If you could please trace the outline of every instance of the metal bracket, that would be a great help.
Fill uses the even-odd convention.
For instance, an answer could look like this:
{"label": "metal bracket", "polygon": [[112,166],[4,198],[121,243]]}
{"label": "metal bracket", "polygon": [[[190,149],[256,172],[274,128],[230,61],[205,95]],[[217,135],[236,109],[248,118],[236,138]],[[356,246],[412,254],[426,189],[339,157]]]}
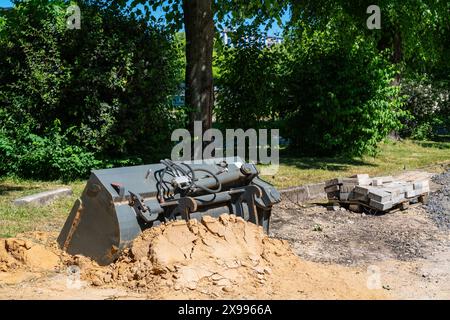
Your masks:
{"label": "metal bracket", "polygon": [[237,201],[237,207],[236,205],[237,214],[244,217],[244,210],[241,202],[245,202],[247,205],[249,213],[249,221],[258,225],[259,223],[255,199],[258,198],[258,199],[262,196],[262,192],[260,188],[254,185],[251,185],[244,187],[244,191]]}
{"label": "metal bracket", "polygon": [[174,210],[172,214],[175,216],[179,213],[187,222],[190,218],[190,213],[193,212],[197,211],[197,203],[194,198],[190,197],[183,197],[178,200],[178,204],[176,208]]}
{"label": "metal bracket", "polygon": [[130,198],[129,205],[134,208],[134,209],[138,216],[140,216],[146,223],[151,222],[153,221],[154,216],[150,213],[150,209],[146,206],[142,198],[136,194],[130,191],[129,190]]}

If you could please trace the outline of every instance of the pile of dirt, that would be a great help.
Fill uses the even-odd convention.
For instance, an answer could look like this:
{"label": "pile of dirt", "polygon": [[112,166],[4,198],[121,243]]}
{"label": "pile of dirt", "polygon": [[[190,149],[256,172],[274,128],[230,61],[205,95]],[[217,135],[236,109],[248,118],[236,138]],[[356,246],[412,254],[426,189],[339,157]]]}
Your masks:
{"label": "pile of dirt", "polygon": [[146,290],[162,285],[178,290],[188,289],[204,291],[207,287],[216,286],[219,291],[231,292],[244,282],[251,282],[263,284],[266,280],[266,276],[271,274],[272,266],[268,255],[284,256],[288,258],[297,259],[285,242],[266,238],[261,228],[255,225],[246,223],[243,219],[228,215],[223,215],[218,219],[205,216],[200,222],[196,220],[187,221],[175,221],[159,227],[148,229],[138,238],[134,242],[131,248],[125,251],[116,263],[106,267],[100,267],[89,261],[79,256],[75,257],[73,262],[86,270],[85,279],[96,285],[119,283],[128,287]]}
{"label": "pile of dirt", "polygon": [[154,299],[214,299],[218,298],[235,299],[343,299],[354,298],[359,299],[387,298],[387,293],[381,288],[374,290],[367,288],[367,273],[365,269],[321,264],[300,260],[292,250],[287,241],[271,238],[264,234],[262,228],[233,215],[223,215],[217,218],[206,216],[200,221],[174,221],[144,231],[114,264],[101,267],[90,259],[80,255],[71,256],[59,250],[56,241],[56,234],[42,232],[20,235],[16,238],[0,239],[0,296],[15,298],[34,297],[38,291],[42,296],[75,298],[82,294],[84,298],[108,295]]}
{"label": "pile of dirt", "polygon": [[18,238],[11,238],[7,239],[0,239],[0,272],[10,272],[24,269],[34,271],[48,271],[55,270],[60,265],[61,261],[60,256],[59,256],[51,250],[42,245],[28,239]]}
{"label": "pile of dirt", "polygon": [[367,290],[365,273],[358,270],[352,270],[330,267],[302,261],[295,255],[286,241],[268,238],[261,228],[232,215],[223,215],[219,218],[203,217],[201,221],[177,221],[146,230],[115,263],[105,267],[101,267],[85,258],[78,256],[74,257],[71,263],[78,265],[82,271],[82,279],[96,286],[111,287],[119,285],[129,288],[136,292],[144,292],[150,296],[169,298],[215,298],[220,297],[249,299],[254,298],[374,298],[382,296],[381,292]]}

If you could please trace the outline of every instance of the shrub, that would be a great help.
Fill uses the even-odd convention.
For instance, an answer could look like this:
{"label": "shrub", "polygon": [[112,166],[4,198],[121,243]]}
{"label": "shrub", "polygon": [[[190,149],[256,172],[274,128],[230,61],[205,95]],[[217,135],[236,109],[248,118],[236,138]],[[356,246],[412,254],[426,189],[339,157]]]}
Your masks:
{"label": "shrub", "polygon": [[350,41],[339,37],[346,36],[327,31],[315,31],[310,35],[304,33],[289,40],[287,44],[289,54],[284,64],[286,98],[279,112],[283,114],[284,126],[281,134],[292,140],[291,150],[297,153],[312,155],[333,155],[343,153],[354,155],[361,155],[365,153],[374,153],[378,142],[382,140],[393,130],[400,127],[399,117],[404,114],[401,110],[401,101],[398,87],[391,85],[395,71],[383,56],[377,53],[372,43],[357,37]]}
{"label": "shrub", "polygon": [[28,132],[28,127],[17,128],[13,134],[0,133],[0,172],[5,173],[13,173],[22,177],[31,177],[41,179],[61,179],[66,181],[82,177],[87,177],[91,169],[99,168],[101,162],[96,159],[94,153],[88,151],[82,147],[70,144],[66,134],[62,134],[59,121],[55,121],[54,125],[46,135],[41,136]]}
{"label": "shrub", "polygon": [[405,79],[402,83],[402,93],[407,97],[405,109],[409,111],[411,117],[404,120],[406,125],[402,131],[402,135],[411,137],[422,140],[433,138],[438,133],[450,133],[450,89],[449,82],[443,81],[434,81],[426,77],[420,79],[415,78]]}
{"label": "shrub", "polygon": [[217,107],[215,111],[218,123],[225,128],[259,128],[264,122],[275,119],[276,106],[278,102],[277,97],[280,87],[278,86],[279,76],[277,69],[279,58],[279,54],[276,48],[263,48],[257,44],[250,44],[250,45],[228,48],[224,48],[222,53],[219,57],[217,65],[220,70],[220,77],[216,80],[217,88]]}
{"label": "shrub", "polygon": [[391,131],[400,127],[400,118],[406,114],[401,110],[402,100],[399,94],[399,87],[391,85],[396,71],[383,54],[379,54],[373,42],[358,36],[350,36],[337,32],[333,27],[323,31],[315,30],[304,31],[300,28],[289,35],[283,45],[264,49],[256,45],[247,45],[225,50],[220,63],[220,77],[218,81],[218,92],[216,113],[218,121],[224,126],[244,128],[266,126],[269,119],[272,125],[280,125],[280,135],[290,140],[290,149],[296,153],[311,155],[333,155],[341,153],[360,155],[367,153],[375,153],[377,143],[385,138]]}
{"label": "shrub", "polygon": [[[106,162],[117,164],[133,162],[152,161],[170,154],[170,134],[175,127],[183,126],[185,118],[182,110],[175,110],[171,107],[170,98],[180,81],[181,71],[179,46],[168,33],[158,27],[124,14],[115,6],[107,1],[95,1],[83,0],[77,2],[81,10],[81,30],[66,28],[66,10],[71,1],[53,0],[17,0],[13,10],[3,13],[0,25],[0,120],[4,131],[1,136],[3,157],[10,153],[9,143],[19,144],[14,152],[18,152],[19,147],[30,148],[30,154],[21,153],[20,166],[23,174],[32,177],[48,173],[50,178],[56,178],[58,172],[65,177],[85,175],[86,168],[97,163],[94,159],[111,159]],[[55,120],[60,122],[58,132],[53,131]],[[53,167],[54,173],[46,170]]]}

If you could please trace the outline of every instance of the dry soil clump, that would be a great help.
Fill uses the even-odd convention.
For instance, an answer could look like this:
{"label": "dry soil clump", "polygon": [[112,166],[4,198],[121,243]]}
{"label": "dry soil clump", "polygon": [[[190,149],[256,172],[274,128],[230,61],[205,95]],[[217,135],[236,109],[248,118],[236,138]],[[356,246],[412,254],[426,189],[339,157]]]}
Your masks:
{"label": "dry soil clump", "polygon": [[14,238],[7,239],[0,239],[0,272],[5,272],[23,269],[27,269],[33,271],[51,271],[58,267],[60,263],[60,257],[56,254],[42,245],[36,243],[28,239]]}
{"label": "dry soil clump", "polygon": [[205,291],[211,286],[226,292],[231,292],[244,282],[264,283],[267,277],[272,271],[269,255],[290,256],[297,259],[288,247],[286,242],[270,239],[265,236],[262,229],[252,224],[246,223],[243,219],[228,215],[223,215],[217,219],[206,216],[200,222],[196,220],[184,221],[177,221],[155,228],[148,229],[138,238],[134,242],[131,249],[127,250],[117,262],[105,268],[95,267],[87,272],[87,278],[97,285],[118,282],[128,287],[150,289],[162,284],[177,291],[185,289]]}

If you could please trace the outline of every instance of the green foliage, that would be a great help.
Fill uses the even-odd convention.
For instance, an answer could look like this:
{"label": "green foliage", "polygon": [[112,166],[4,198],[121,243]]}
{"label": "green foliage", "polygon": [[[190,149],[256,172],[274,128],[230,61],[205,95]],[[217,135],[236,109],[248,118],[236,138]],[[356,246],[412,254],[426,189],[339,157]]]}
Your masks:
{"label": "green foliage", "polygon": [[61,179],[66,181],[75,179],[78,177],[86,177],[89,173],[90,169],[98,168],[101,162],[97,160],[92,152],[88,152],[85,148],[70,144],[66,134],[62,134],[59,121],[55,121],[54,126],[50,128],[48,133],[43,136],[39,136],[28,131],[29,128],[25,126],[16,129],[14,134],[5,134],[5,131],[0,131],[0,174],[13,173],[25,177],[31,177],[41,179]]}
{"label": "green foliage", "polygon": [[433,80],[428,77],[424,76],[419,79],[415,78],[409,79],[405,79],[402,83],[402,93],[408,98],[404,108],[409,111],[411,117],[404,120],[406,125],[401,132],[403,136],[410,136],[416,139],[423,140],[432,138],[439,133],[446,133],[450,132],[450,82]]}
{"label": "green foliage", "polygon": [[283,45],[270,48],[262,48],[253,44],[225,49],[219,61],[221,75],[217,82],[218,88],[216,115],[219,122],[224,126],[245,128],[267,126],[267,121],[280,125],[281,135],[291,141],[291,150],[297,153],[312,155],[323,155],[375,153],[378,142],[382,141],[391,131],[400,128],[400,118],[407,114],[401,109],[402,100],[399,94],[399,87],[391,85],[397,71],[383,54],[378,53],[373,41],[368,41],[351,27],[347,34],[336,28],[349,17],[335,12],[336,19],[325,28],[316,29],[301,25],[286,38]]}
{"label": "green foliage", "polygon": [[294,34],[287,41],[289,56],[285,62],[286,86],[286,100],[280,112],[284,111],[285,125],[282,135],[291,138],[293,150],[304,154],[329,155],[344,153],[355,155],[375,152],[377,143],[385,138],[390,131],[400,127],[399,117],[405,114],[401,110],[401,100],[398,93],[399,88],[391,84],[396,71],[382,55],[377,54],[373,44],[358,36],[351,37],[341,32],[336,32],[335,26],[331,25],[326,30],[304,30]]}
{"label": "green foliage", "polygon": [[[291,149],[299,153],[321,155],[375,153],[376,144],[404,123],[403,135],[424,139],[450,127],[449,86],[450,3],[444,1],[414,0],[410,2],[381,0],[378,4],[382,11],[382,30],[368,30],[366,26],[368,0],[346,1],[338,0],[310,1],[219,1],[213,1],[216,28],[235,27],[237,38],[278,21],[289,6],[292,13],[289,32],[283,45],[264,49],[255,43],[217,50],[215,54],[215,84],[218,88],[215,114],[219,127],[257,128],[280,125],[281,135],[291,140]],[[170,153],[170,133],[173,129],[186,126],[188,110],[171,108],[170,98],[184,78],[185,58],[182,53],[186,42],[181,34],[172,36],[156,24],[155,11],[162,8],[169,30],[179,31],[183,23],[183,0],[140,0],[128,1],[84,0],[78,1],[82,14],[81,30],[68,30],[66,26],[66,8],[72,2],[64,0],[17,0],[15,9],[0,15],[0,174],[11,174],[48,179],[85,177],[91,168],[130,165],[158,160]],[[395,84],[401,83],[402,92]]]}
{"label": "green foliage", "polygon": [[[185,117],[183,110],[174,110],[170,104],[170,97],[175,91],[182,76],[181,45],[159,27],[125,15],[116,7],[105,1],[78,1],[82,15],[81,30],[71,30],[66,27],[66,10],[70,2],[59,0],[19,0],[13,10],[3,14],[0,32],[0,118],[2,130],[2,158],[10,151],[9,143],[18,144],[13,151],[21,158],[13,161],[18,167],[5,170],[10,173],[20,173],[27,177],[67,178],[82,176],[98,163],[96,159],[120,159],[107,162],[116,164],[127,163],[127,159],[140,162],[156,160],[170,153],[170,135],[173,129],[184,125]],[[59,131],[53,131],[55,119],[61,124]],[[21,147],[30,149],[28,153],[22,152]]]}
{"label": "green foliage", "polygon": [[[247,19],[252,19],[251,24],[255,26],[263,25],[269,28],[274,21],[282,24],[281,18],[288,9],[289,5],[289,0],[267,0],[263,1],[257,0],[212,0],[212,4],[215,15],[216,25],[217,29],[221,30],[226,26],[237,26],[248,22]],[[114,1],[117,5],[138,16],[142,16],[147,21],[160,22],[165,21],[170,29],[174,31],[180,30],[184,24],[183,0],[140,0],[126,1],[122,0],[120,1]],[[164,16],[158,18],[154,13],[163,11]]]}
{"label": "green foliage", "polygon": [[[406,125],[401,134],[419,139],[431,138],[435,132],[448,130],[449,125],[448,108],[448,102],[441,101],[448,93],[450,78],[450,64],[448,59],[450,50],[450,2],[446,1],[424,0],[381,0],[374,3],[369,0],[344,1],[340,0],[328,0],[320,1],[306,0],[304,1],[292,1],[293,18],[291,23],[294,27],[298,27],[298,21],[303,21],[307,27],[319,30],[335,27],[337,23],[341,23],[339,32],[344,35],[351,41],[358,35],[362,36],[377,49],[374,53],[386,55],[397,68],[396,83],[402,85],[402,95],[406,97],[405,111],[410,112],[411,116],[403,116],[402,122]],[[379,5],[381,12],[381,30],[369,30],[366,26],[366,21],[369,16],[365,10],[372,4]]]}
{"label": "green foliage", "polygon": [[214,110],[220,125],[226,128],[257,128],[269,120],[274,120],[274,115],[276,111],[278,91],[281,88],[278,86],[279,76],[277,69],[279,58],[279,54],[276,48],[263,48],[254,43],[246,46],[231,48],[224,48],[217,62],[218,69],[222,71],[216,82],[217,88],[217,108]]}
{"label": "green foliage", "polygon": [[[324,28],[333,21],[346,22],[340,26],[342,34],[348,33],[350,29],[355,28],[369,40],[374,41],[380,51],[389,50],[394,54],[397,38],[399,47],[397,52],[398,57],[392,57],[396,63],[407,62],[409,67],[422,68],[438,58],[440,49],[442,45],[442,34],[443,28],[448,22],[448,12],[450,5],[448,1],[423,0],[380,0],[375,2],[370,0],[355,0],[351,1],[341,0],[305,0],[301,1],[291,1],[292,19],[291,23],[296,25],[298,21],[303,21],[318,28]],[[369,16],[366,11],[370,5],[376,5],[380,7],[381,13],[381,30],[369,30],[365,24]]]}

